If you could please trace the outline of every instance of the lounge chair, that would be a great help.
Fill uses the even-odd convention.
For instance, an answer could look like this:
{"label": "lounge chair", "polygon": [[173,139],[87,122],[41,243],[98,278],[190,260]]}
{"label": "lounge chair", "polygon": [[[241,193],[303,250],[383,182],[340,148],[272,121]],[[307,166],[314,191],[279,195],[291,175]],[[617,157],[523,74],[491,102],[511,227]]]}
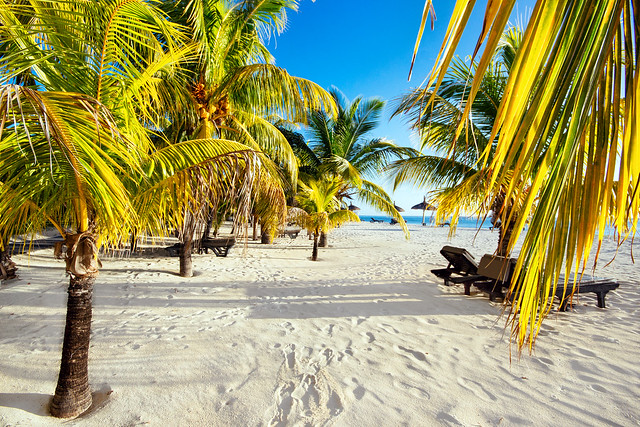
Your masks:
{"label": "lounge chair", "polygon": [[449,263],[447,267],[443,269],[435,269],[430,271],[439,278],[443,279],[445,285],[449,286],[453,284],[461,284],[465,285],[465,294],[469,295],[469,289],[472,283],[480,278],[478,275],[478,265],[474,258],[469,252],[462,248],[448,246],[444,246],[440,252]]}
{"label": "lounge chair", "polygon": [[[594,277],[584,278],[577,285],[574,293],[595,293],[597,297],[597,306],[600,308],[606,308],[605,301],[606,294],[611,290],[614,290],[619,287],[619,283],[615,279],[609,278],[598,278]],[[558,298],[560,302],[559,311],[566,311],[567,307],[571,308],[572,300],[572,281],[561,281],[557,286],[555,294]]]}
{"label": "lounge chair", "polygon": [[372,217],[371,218],[370,222],[373,223],[381,223],[385,222],[383,220],[379,220]]}
{"label": "lounge chair", "polygon": [[[496,296],[504,298],[505,292],[509,287],[511,282],[516,263],[516,259],[493,256],[488,254],[483,256],[478,268],[478,274],[490,280],[479,279],[474,285],[486,292],[490,292],[490,299],[494,300]],[[560,304],[559,311],[564,311],[571,307],[572,297],[574,293],[595,293],[597,297],[597,306],[600,308],[606,308],[605,299],[608,292],[619,287],[618,283],[615,279],[607,278],[583,277],[573,290],[572,280],[568,281],[561,277],[555,291],[550,290],[550,296],[555,295],[558,299]]]}
{"label": "lounge chair", "polygon": [[292,239],[296,239],[301,230],[301,229],[297,228],[299,229],[288,229],[282,230],[280,234],[279,233],[279,237],[283,237],[287,236],[291,238]]}
{"label": "lounge chair", "polygon": [[235,246],[235,237],[232,236],[228,237],[218,237],[208,238],[201,240],[199,246],[201,251],[208,253],[208,250],[211,249],[217,257],[226,257],[231,247]]}
{"label": "lounge chair", "polygon": [[[193,244],[194,249],[199,247],[198,251],[207,253],[210,248],[217,257],[226,257],[231,247],[235,246],[235,237],[231,236],[229,237],[216,237],[208,238],[198,241],[194,241]],[[171,257],[179,256],[181,245],[181,243],[177,243],[173,245],[165,248]]]}
{"label": "lounge chair", "polygon": [[[511,283],[517,260],[512,258],[507,258],[485,254],[474,271],[466,274],[462,273],[454,277],[445,277],[449,269],[431,270],[435,275],[447,281],[457,284],[463,284],[465,288],[465,295],[470,295],[470,289],[472,285],[489,294],[491,302],[497,298],[503,298]],[[605,299],[608,292],[619,287],[617,280],[606,278],[583,278],[572,293],[572,281],[560,280],[555,291],[551,290],[549,295],[555,295],[560,302],[559,311],[565,311],[571,305],[573,293],[595,293],[597,297],[597,307],[606,308]],[[466,254],[471,255],[463,249],[445,246],[441,251],[450,262],[450,266],[455,265],[461,257],[466,264],[468,260]],[[465,255],[457,255],[462,250]]]}
{"label": "lounge chair", "polygon": [[[485,276],[472,283],[477,287],[483,291],[488,292],[492,301],[497,297],[503,298],[511,283],[516,262],[514,258],[508,258],[493,256],[488,254],[483,256],[478,267],[478,276]],[[567,281],[561,278],[554,292],[550,289],[550,296],[556,296],[560,302],[559,311],[565,311],[571,307],[572,295],[576,293],[595,293],[597,297],[597,306],[601,308],[606,308],[605,299],[608,292],[619,287],[618,281],[608,278],[582,277],[579,283],[574,290],[572,285],[573,281]]]}

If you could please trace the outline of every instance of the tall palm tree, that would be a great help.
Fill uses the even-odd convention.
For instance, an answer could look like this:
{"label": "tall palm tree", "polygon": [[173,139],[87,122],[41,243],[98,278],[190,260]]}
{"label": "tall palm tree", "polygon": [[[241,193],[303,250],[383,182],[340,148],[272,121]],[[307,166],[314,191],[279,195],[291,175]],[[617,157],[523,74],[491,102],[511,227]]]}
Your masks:
{"label": "tall palm tree", "polygon": [[339,178],[342,184],[338,197],[342,200],[356,196],[365,202],[396,219],[407,233],[406,225],[388,194],[378,185],[366,179],[379,173],[392,159],[416,153],[412,149],[399,146],[383,138],[370,138],[370,133],[376,128],[385,105],[384,101],[376,98],[368,99],[358,97],[350,103],[338,89],[333,88],[330,93],[339,109],[335,117],[321,110],[315,110],[310,114],[309,123],[310,137],[308,144],[298,145],[294,148],[300,157],[301,167],[312,177],[316,179],[323,176],[331,180]]}
{"label": "tall palm tree", "polygon": [[[596,260],[607,223],[614,226],[621,241],[634,234],[640,215],[640,146],[637,120],[640,109],[640,57],[637,53],[637,43],[640,33],[637,2],[626,0],[596,0],[588,2],[536,2],[512,68],[490,137],[497,145],[493,157],[485,153],[484,160],[489,168],[490,191],[505,186],[505,196],[510,197],[516,193],[521,182],[532,182],[509,243],[510,248],[524,231],[525,218],[532,216],[516,266],[517,281],[512,284],[512,291],[518,289],[512,312],[514,331],[521,348],[527,344],[531,347],[552,304],[549,291],[556,288],[560,274],[582,273],[595,245]],[[484,50],[478,62],[478,70],[470,86],[469,101],[463,113],[466,118],[513,7],[514,1],[497,0],[487,8],[475,55],[485,40]],[[437,93],[475,3],[458,1],[437,62],[426,84]],[[510,220],[503,213],[503,222]]]}
{"label": "tall palm tree", "polygon": [[[429,107],[425,108],[433,93],[430,88],[417,88],[399,100],[394,116],[403,115],[421,138],[421,150],[429,150],[428,154],[420,154],[395,161],[388,168],[396,186],[409,181],[420,186],[433,188],[432,197],[437,206],[437,223],[451,217],[451,233],[455,228],[460,214],[466,212],[477,212],[485,215],[491,209],[497,216],[505,210],[517,209],[524,193],[519,194],[519,199],[505,199],[503,191],[492,198],[486,196],[488,171],[481,162],[483,154],[492,157],[495,151],[495,145],[489,138],[504,91],[514,56],[523,34],[516,28],[510,28],[502,37],[500,47],[482,78],[479,90],[471,106],[471,114],[461,123],[463,111],[468,101],[468,80],[476,71],[478,63],[468,63],[459,58],[453,60],[439,89]],[[498,248],[498,255],[507,256],[507,246],[510,239],[509,234],[515,224],[515,216],[509,223],[498,226],[500,232]],[[456,130],[460,124],[464,128],[456,139]]]}
{"label": "tall palm tree", "polygon": [[[208,1],[196,0],[174,3],[165,2],[164,6],[174,21],[179,22],[187,28],[191,40],[197,48],[197,56],[190,66],[193,77],[189,83],[192,101],[190,113],[174,117],[169,130],[174,140],[214,137],[235,140],[264,153],[286,170],[295,184],[297,173],[297,160],[285,138],[273,123],[276,118],[296,122],[304,121],[309,108],[333,110],[333,101],[324,90],[312,82],[291,76],[283,69],[273,65],[273,58],[264,44],[267,38],[280,32],[285,28],[287,11],[297,10],[297,0],[266,0]],[[182,234],[181,275],[191,276],[190,260],[191,248],[189,243],[195,228],[207,223],[206,219],[215,208],[209,205],[204,192],[200,203],[202,215],[196,221],[183,221]],[[272,234],[278,225],[267,219],[273,217],[267,209],[258,209],[266,215],[261,222]],[[185,213],[187,218],[194,219],[193,215]]]}
{"label": "tall palm tree", "polygon": [[[0,3],[0,209],[0,242],[18,233],[39,231],[49,225],[55,226],[64,238],[66,246],[66,269],[70,276],[65,329],[59,378],[50,412],[57,417],[74,417],[92,405],[88,378],[88,355],[92,309],[92,290],[101,265],[97,252],[102,245],[117,244],[134,229],[155,229],[162,220],[177,221],[172,213],[191,203],[189,195],[191,178],[200,168],[207,168],[219,188],[230,185],[229,177],[247,171],[255,177],[256,151],[236,142],[210,139],[183,142],[158,149],[148,137],[148,128],[159,128],[168,115],[174,115],[182,102],[180,60],[193,51],[184,41],[178,27],[170,23],[156,7],[144,1],[50,2],[35,0],[22,2]],[[158,215],[149,215],[155,208]]]}
{"label": "tall palm tree", "polygon": [[331,179],[310,179],[307,185],[301,181],[296,199],[298,207],[289,208],[289,219],[303,227],[314,236],[314,240],[311,259],[316,262],[318,255],[319,236],[344,223],[349,221],[360,222],[359,217],[353,212],[348,209],[344,209],[338,195],[344,184],[338,177]]}

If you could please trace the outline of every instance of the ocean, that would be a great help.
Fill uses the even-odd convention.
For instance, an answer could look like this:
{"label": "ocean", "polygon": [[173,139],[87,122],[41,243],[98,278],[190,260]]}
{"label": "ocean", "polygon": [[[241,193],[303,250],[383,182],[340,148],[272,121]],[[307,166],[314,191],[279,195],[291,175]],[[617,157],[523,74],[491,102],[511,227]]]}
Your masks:
{"label": "ocean", "polygon": [[[459,228],[466,228],[477,229],[481,225],[482,217],[467,216],[469,217],[460,217],[457,226]],[[373,219],[387,223],[390,223],[391,217],[378,215],[359,215],[361,222],[369,222]],[[405,222],[412,225],[420,225],[422,222],[422,215],[414,216],[416,215],[403,215]],[[428,225],[435,225],[435,214],[432,220],[430,211],[425,214],[425,223]],[[488,217],[482,226],[487,228],[492,226]]]}
{"label": "ocean", "polygon": [[[481,225],[482,217],[479,218],[474,216],[460,216],[457,227],[464,229],[478,229]],[[389,224],[391,219],[389,216],[373,215],[359,215],[360,220],[363,222],[370,222],[374,219]],[[409,225],[420,225],[422,222],[422,215],[403,215],[405,222]],[[425,223],[432,226],[435,225],[435,214],[432,221],[431,212],[427,212],[425,216]],[[604,234],[606,236],[613,236],[616,234],[613,226],[607,225]],[[490,218],[488,216],[482,225],[482,228],[490,228],[491,226]],[[637,229],[640,230],[640,221],[637,226]],[[525,225],[525,229],[529,228]]]}

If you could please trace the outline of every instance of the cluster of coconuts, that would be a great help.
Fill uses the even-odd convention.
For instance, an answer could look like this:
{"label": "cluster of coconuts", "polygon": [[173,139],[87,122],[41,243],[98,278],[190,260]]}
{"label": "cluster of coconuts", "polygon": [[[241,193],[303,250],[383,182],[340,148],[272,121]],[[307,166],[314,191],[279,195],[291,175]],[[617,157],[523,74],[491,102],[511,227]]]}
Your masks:
{"label": "cluster of coconuts", "polygon": [[203,84],[199,83],[194,87],[193,92],[194,97],[197,103],[198,115],[201,120],[214,120],[217,125],[221,125],[224,117],[227,115],[230,109],[228,97],[226,95],[217,101],[217,103],[209,107],[208,98],[210,95]]}

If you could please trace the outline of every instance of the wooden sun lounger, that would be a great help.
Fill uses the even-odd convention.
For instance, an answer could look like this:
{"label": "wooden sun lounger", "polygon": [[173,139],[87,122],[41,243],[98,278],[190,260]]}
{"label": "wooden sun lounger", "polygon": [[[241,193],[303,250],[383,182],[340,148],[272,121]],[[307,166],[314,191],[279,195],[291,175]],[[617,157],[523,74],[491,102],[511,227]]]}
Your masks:
{"label": "wooden sun lounger", "polygon": [[[453,279],[452,283],[459,283],[465,285],[465,295],[469,295],[471,284],[489,294],[492,301],[498,298],[503,298],[510,285],[517,260],[512,258],[499,257],[487,254],[482,257],[478,267],[476,275],[470,275]],[[583,278],[572,292],[572,282],[561,279],[554,292],[550,290],[550,296],[555,295],[560,302],[559,311],[566,311],[571,303],[573,293],[595,293],[597,297],[597,307],[606,308],[605,302],[606,294],[611,290],[617,289],[619,285],[616,280],[607,278],[594,278]]]}
{"label": "wooden sun lounger", "polygon": [[[574,293],[595,293],[597,297],[597,306],[600,308],[606,308],[605,301],[606,295],[610,290],[614,290],[620,286],[616,280],[608,278],[587,278],[589,279],[584,279],[577,285]],[[558,284],[554,295],[559,298],[560,304],[559,311],[566,311],[567,308],[571,308],[572,298],[571,282],[562,282]]]}
{"label": "wooden sun lounger", "polygon": [[291,229],[287,230],[283,230],[279,235],[279,237],[283,237],[287,236],[291,238],[292,239],[296,239],[298,235],[301,231],[301,229]]}
{"label": "wooden sun lounger", "polygon": [[[194,248],[200,248],[199,252],[204,251],[206,254],[210,248],[217,257],[226,257],[231,247],[235,246],[235,237],[231,236],[232,237],[217,237],[209,238],[199,241],[194,241],[193,244]],[[165,248],[171,257],[179,256],[181,243],[177,243],[173,245]]]}
{"label": "wooden sun lounger", "polygon": [[448,286],[452,284],[465,284],[465,294],[469,295],[468,289],[474,281],[480,278],[477,274],[478,265],[473,257],[469,252],[462,248],[448,246],[444,246],[440,252],[449,263],[447,267],[442,269],[435,269],[430,271],[436,276],[444,280],[444,284]]}

